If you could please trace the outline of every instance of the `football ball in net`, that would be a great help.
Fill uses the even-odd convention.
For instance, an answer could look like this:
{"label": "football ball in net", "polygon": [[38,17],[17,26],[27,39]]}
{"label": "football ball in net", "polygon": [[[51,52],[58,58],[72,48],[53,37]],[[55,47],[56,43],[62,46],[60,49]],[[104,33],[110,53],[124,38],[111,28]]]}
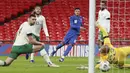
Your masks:
{"label": "football ball in net", "polygon": [[110,69],[110,65],[108,61],[104,61],[100,62],[100,70],[103,72],[109,71]]}

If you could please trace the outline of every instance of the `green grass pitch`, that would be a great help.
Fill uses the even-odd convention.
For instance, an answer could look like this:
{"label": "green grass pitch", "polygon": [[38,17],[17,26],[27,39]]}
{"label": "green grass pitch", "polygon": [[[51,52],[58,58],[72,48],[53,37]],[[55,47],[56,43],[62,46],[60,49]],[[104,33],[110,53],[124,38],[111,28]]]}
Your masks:
{"label": "green grass pitch", "polygon": [[[86,58],[73,57],[69,57],[65,58],[65,61],[61,63],[61,62],[58,61],[59,57],[51,57],[51,60],[55,63],[61,66],[59,67],[61,68],[52,68],[48,67],[46,63],[44,63],[46,62],[42,60],[44,59],[39,56],[35,57],[35,61],[37,61],[33,64],[28,61],[30,60],[25,60],[25,57],[24,56],[20,56],[17,60],[13,62],[11,66],[7,67],[0,67],[0,73],[88,73],[88,70],[78,70],[75,68],[81,65],[87,65],[88,63],[88,59]],[[110,71],[106,72],[105,73],[130,73],[130,69],[119,69],[114,67],[114,68],[112,67]],[[104,73],[104,72],[99,71],[101,70],[95,69],[95,73]],[[5,60],[6,58],[6,56],[0,56],[0,58],[1,60]],[[130,63],[130,59],[127,59],[127,63]]]}

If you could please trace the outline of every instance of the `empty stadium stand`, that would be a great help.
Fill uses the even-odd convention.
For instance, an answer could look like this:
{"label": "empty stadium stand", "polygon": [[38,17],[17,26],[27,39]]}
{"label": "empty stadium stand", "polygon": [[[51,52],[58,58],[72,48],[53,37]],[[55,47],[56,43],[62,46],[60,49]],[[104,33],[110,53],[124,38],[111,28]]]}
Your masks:
{"label": "empty stadium stand", "polygon": [[[84,18],[84,26],[88,29],[89,8],[89,0],[55,0],[55,2],[53,2],[48,5],[43,6],[42,10],[42,14],[44,15],[46,19],[49,32],[51,41],[52,40],[62,40],[64,36],[69,28],[69,16],[73,15],[74,9],[75,7],[79,7],[81,10],[81,14]],[[130,31],[129,33],[130,27],[130,1],[124,2],[125,1],[120,1],[108,0],[107,6],[108,4],[108,9],[111,13],[111,31],[110,35],[111,39],[130,40]],[[35,6],[38,2],[40,5],[41,1],[41,0],[5,0],[3,0],[7,2],[0,3],[1,7],[2,8],[0,8],[2,12],[0,12],[0,17],[1,15],[0,22],[5,20],[5,18],[10,18],[13,14],[13,16],[17,16],[18,12],[23,13],[25,9],[26,10],[30,9],[30,7]],[[17,30],[21,23],[25,21],[29,15],[31,13],[27,13],[22,16],[19,17],[14,20],[9,21],[11,22],[6,23],[5,22],[3,26],[0,26],[0,40],[13,40],[15,36]],[[88,30],[86,31],[81,32],[81,34],[78,40],[88,40]],[[96,8],[96,16],[97,14],[99,9],[100,0],[96,0],[97,5]],[[41,40],[44,40],[45,38],[44,32],[42,30],[41,35]],[[118,42],[114,44],[118,44],[121,42]],[[124,8],[127,7],[129,8]],[[9,5],[6,5],[7,4]],[[96,34],[97,36],[97,33]]]}
{"label": "empty stadium stand", "polygon": [[40,4],[42,4],[42,0],[0,0],[0,18],[1,16],[0,21],[1,23],[6,21],[12,18],[13,16],[13,18],[17,16],[19,15],[17,14],[22,14],[26,11],[28,11],[34,7],[36,6],[36,4],[42,5]]}

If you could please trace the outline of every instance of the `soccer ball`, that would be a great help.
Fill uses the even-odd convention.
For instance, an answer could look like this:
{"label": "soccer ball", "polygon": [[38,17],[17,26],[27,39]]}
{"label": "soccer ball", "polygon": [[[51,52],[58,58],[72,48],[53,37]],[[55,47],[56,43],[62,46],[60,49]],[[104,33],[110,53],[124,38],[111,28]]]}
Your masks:
{"label": "soccer ball", "polygon": [[104,61],[100,62],[100,69],[102,72],[106,72],[110,70],[110,65],[108,61]]}

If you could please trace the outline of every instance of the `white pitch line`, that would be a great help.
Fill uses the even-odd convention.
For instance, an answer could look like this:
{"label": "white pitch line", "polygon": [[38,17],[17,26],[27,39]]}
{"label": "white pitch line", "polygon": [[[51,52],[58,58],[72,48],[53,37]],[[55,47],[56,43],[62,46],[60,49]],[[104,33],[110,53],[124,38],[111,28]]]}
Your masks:
{"label": "white pitch line", "polygon": [[[63,64],[65,65],[58,65],[61,67],[76,67],[79,66],[77,67],[82,66],[89,66],[86,64],[65,64],[67,65]],[[47,64],[43,65],[39,65],[35,64],[31,65],[32,64],[27,64],[24,66],[31,67],[35,67],[33,66],[38,67],[47,67],[48,65]]]}

